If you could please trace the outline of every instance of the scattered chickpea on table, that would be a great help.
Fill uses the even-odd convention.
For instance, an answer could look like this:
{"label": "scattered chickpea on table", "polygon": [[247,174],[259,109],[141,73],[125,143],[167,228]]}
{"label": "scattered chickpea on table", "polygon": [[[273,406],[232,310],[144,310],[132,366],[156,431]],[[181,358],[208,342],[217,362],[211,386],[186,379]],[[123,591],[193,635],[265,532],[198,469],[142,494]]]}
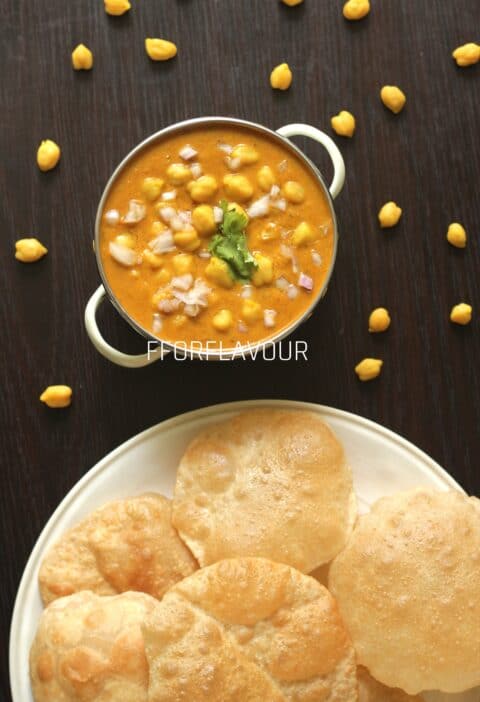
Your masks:
{"label": "scattered chickpea on table", "polygon": [[376,333],[384,332],[389,328],[391,323],[391,319],[389,313],[387,309],[382,307],[374,309],[371,313],[369,317],[369,332]]}
{"label": "scattered chickpea on table", "polygon": [[74,49],[71,56],[72,60],[72,65],[75,70],[90,70],[93,66],[93,54],[91,50],[83,44],[81,43]]}
{"label": "scattered chickpea on table", "polygon": [[348,111],[342,109],[339,114],[331,118],[331,125],[334,131],[340,136],[349,137],[349,138],[353,137],[355,131],[356,125],[355,117]]}
{"label": "scattered chickpea on table", "polygon": [[370,10],[370,4],[369,0],[349,0],[344,4],[343,11],[343,16],[348,20],[354,21],[361,20],[369,14]]}
{"label": "scattered chickpea on table", "polygon": [[379,359],[369,358],[365,358],[355,367],[355,371],[360,381],[364,382],[372,380],[380,375],[383,364],[383,361]]}
{"label": "scattered chickpea on table", "polygon": [[121,16],[127,12],[131,9],[131,5],[129,0],[104,0],[105,10],[107,14],[114,16]]}
{"label": "scattered chickpea on table", "polygon": [[270,83],[272,88],[280,90],[286,90],[290,87],[293,78],[291,69],[287,63],[283,63],[276,66],[272,71],[270,77]]}
{"label": "scattered chickpea on table", "polygon": [[452,308],[450,315],[450,319],[453,323],[465,326],[471,322],[472,316],[472,306],[466,303],[459,303]]}
{"label": "scattered chickpea on table", "polygon": [[297,6],[303,3],[303,0],[282,0],[283,4],[288,5],[286,6],[292,7]]}
{"label": "scattered chickpea on table", "polygon": [[48,139],[42,141],[37,151],[37,163],[40,170],[44,172],[51,170],[58,164],[61,156],[61,151],[59,146],[53,140]]}
{"label": "scattered chickpea on table", "polygon": [[381,88],[380,95],[381,99],[385,107],[386,107],[395,114],[401,113],[406,103],[406,94],[397,86],[386,85]]}
{"label": "scattered chickpea on table", "polygon": [[455,222],[450,224],[447,233],[447,241],[453,246],[457,248],[465,248],[467,243],[467,235],[465,229],[461,224]]}
{"label": "scattered chickpea on table", "polygon": [[53,386],[48,386],[40,396],[40,401],[44,403],[51,408],[63,408],[67,407],[71,404],[72,394],[72,390],[69,386],[63,385],[55,385]]}
{"label": "scattered chickpea on table", "polygon": [[383,205],[378,214],[378,218],[381,228],[390,228],[395,226],[399,221],[402,214],[402,210],[394,201],[390,201]]}
{"label": "scattered chickpea on table", "polygon": [[15,258],[20,261],[26,263],[30,263],[38,261],[47,254],[48,250],[37,238],[25,238],[17,241],[15,245],[16,250],[15,254]]}
{"label": "scattered chickpea on table", "polygon": [[471,42],[457,48],[452,52],[452,56],[459,67],[467,67],[476,64],[480,61],[480,45],[472,42]]}
{"label": "scattered chickpea on table", "polygon": [[150,59],[154,61],[165,61],[174,58],[178,52],[177,46],[172,42],[164,39],[156,38],[145,38],[145,50]]}

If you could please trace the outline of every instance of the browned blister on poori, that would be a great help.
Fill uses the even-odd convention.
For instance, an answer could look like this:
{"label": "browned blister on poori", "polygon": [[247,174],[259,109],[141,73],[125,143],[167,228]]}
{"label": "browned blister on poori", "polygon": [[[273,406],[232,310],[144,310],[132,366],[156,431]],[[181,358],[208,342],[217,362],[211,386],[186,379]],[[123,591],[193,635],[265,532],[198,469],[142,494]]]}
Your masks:
{"label": "browned blister on poori", "polygon": [[356,666],[354,653],[334,600],[325,588],[313,579],[289,567],[261,558],[240,558],[226,560],[200,570],[171,589],[159,604],[152,617],[145,620],[143,628],[150,671],[149,702],[183,702],[188,699],[197,702],[294,702],[357,702]]}
{"label": "browned blister on poori", "polygon": [[353,640],[359,662],[377,679],[388,686],[401,688],[410,694],[416,694],[425,690],[440,690],[446,692],[460,692],[480,685],[480,500],[455,492],[439,492],[420,488],[380,499],[374,504],[370,513],[361,517],[346,548],[331,564],[329,576],[329,588],[338,601],[342,616]]}
{"label": "browned blister on poori", "polygon": [[202,566],[208,565],[224,558],[240,556],[261,556],[290,565],[306,573],[331,560],[344,546],[352,530],[356,514],[356,507],[351,474],[341,445],[329,427],[313,412],[261,409],[240,414],[222,423],[210,426],[199,434],[188,447],[178,469],[173,508],[173,523]]}
{"label": "browned blister on poori", "polygon": [[42,614],[30,654],[30,673],[34,702],[147,702],[148,670],[141,624],[154,610],[157,600],[142,593],[125,593],[121,595],[101,597],[90,592],[85,591],[54,601]]}
{"label": "browned blister on poori", "polygon": [[197,567],[196,561],[171,524],[171,501],[160,494],[149,494],[113,501],[96,510],[69,531],[52,547],[43,560],[39,575],[40,590],[43,602],[47,604],[57,598],[83,590],[90,590],[100,595],[111,595],[130,590],[141,591],[160,598],[170,586],[193,572]]}

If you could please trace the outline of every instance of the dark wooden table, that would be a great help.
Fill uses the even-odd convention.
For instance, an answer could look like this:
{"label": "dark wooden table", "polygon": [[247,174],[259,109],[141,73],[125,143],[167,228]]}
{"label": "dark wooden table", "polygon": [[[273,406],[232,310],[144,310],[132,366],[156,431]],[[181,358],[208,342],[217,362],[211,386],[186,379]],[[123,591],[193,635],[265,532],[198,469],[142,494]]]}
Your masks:
{"label": "dark wooden table", "polygon": [[[2,336],[1,471],[2,568],[1,607],[2,653],[1,700],[9,700],[6,647],[14,596],[29,552],[52,510],[85,471],[119,443],[160,420],[191,409],[223,401],[266,397],[308,400],[339,407],[376,420],[410,439],[450,471],[469,492],[479,493],[480,415],[480,287],[478,277],[480,258],[479,138],[480,66],[459,70],[449,55],[456,46],[476,39],[480,16],[479,0],[372,0],[372,16],[360,23],[344,22],[339,1],[306,0],[302,7],[289,9],[276,0],[135,0],[131,13],[121,18],[107,18],[101,0],[32,2],[3,0],[1,15],[2,62],[1,99],[1,291],[0,324]],[[337,203],[341,240],[336,270],[326,299],[295,337],[309,341],[309,362],[163,362],[142,370],[125,370],[108,363],[91,347],[83,326],[83,306],[100,281],[91,246],[96,205],[113,167],[141,139],[172,122],[200,115],[233,115],[277,127],[290,122],[306,122],[330,131],[329,119],[342,108],[356,115],[359,127],[353,140],[336,139],[346,160],[347,184]],[[125,350],[142,352],[145,345],[106,303],[99,317],[107,338]],[[21,265],[12,257],[15,239],[36,234],[49,248],[48,257],[33,266]],[[178,42],[179,56],[167,64],[152,64],[143,52],[145,36],[164,36]],[[40,392],[51,383],[68,383],[74,388],[74,403],[67,411],[51,411],[38,402]],[[59,168],[48,174],[40,173],[35,164],[36,147],[43,137],[58,140],[63,154]],[[397,118],[384,109],[377,94],[383,84],[400,84],[408,96],[407,108]],[[361,385],[352,368],[366,354],[385,359],[381,379]],[[375,219],[380,205],[393,198],[405,209],[399,227],[384,233]],[[394,321],[388,334],[373,336],[367,332],[368,312],[377,304],[389,307]],[[286,93],[273,92],[268,83],[270,68],[286,59],[294,72],[293,87]],[[69,53],[78,42],[85,42],[96,54],[93,72],[73,73]],[[470,237],[466,251],[453,250],[444,239],[449,222],[457,220],[465,224]],[[462,329],[449,323],[449,308],[462,299],[474,305],[474,322]],[[329,178],[331,167],[320,147],[298,140]]]}

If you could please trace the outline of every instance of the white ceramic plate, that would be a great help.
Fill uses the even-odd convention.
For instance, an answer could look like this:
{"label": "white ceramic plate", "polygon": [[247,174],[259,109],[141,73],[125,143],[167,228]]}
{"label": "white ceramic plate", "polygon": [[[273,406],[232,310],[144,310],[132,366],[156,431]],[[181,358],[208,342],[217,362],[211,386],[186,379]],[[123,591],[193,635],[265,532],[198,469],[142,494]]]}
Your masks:
{"label": "white ceramic plate", "polygon": [[[333,429],[344,445],[353,473],[355,486],[361,511],[366,511],[369,505],[381,496],[421,485],[443,490],[450,489],[463,490],[443,469],[424,453],[401,437],[374,423],[349,413],[327,407],[306,403],[286,401],[249,401],[218,405],[188,413],[163,422],[135,436],[110,453],[87,473],[68,494],[55,511],[42,532],[27,563],[17,595],[10,634],[10,674],[13,702],[33,702],[29,684],[28,669],[29,650],[42,609],[37,583],[37,575],[43,554],[64,532],[93,510],[110,500],[155,490],[171,497],[178,463],[188,442],[204,426],[230,416],[241,410],[269,406],[291,409],[308,409],[317,412]],[[435,693],[428,696],[429,702],[480,702],[479,690],[459,695],[442,695]]]}

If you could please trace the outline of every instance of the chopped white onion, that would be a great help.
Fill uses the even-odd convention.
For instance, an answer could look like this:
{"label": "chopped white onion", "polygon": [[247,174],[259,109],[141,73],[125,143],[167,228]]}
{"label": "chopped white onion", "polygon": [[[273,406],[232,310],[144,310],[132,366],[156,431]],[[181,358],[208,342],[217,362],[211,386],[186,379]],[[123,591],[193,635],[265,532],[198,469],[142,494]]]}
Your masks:
{"label": "chopped white onion", "polygon": [[160,217],[167,223],[169,223],[172,218],[176,216],[177,212],[174,207],[167,206],[166,207],[162,207],[159,211]]}
{"label": "chopped white onion", "polygon": [[188,161],[197,156],[198,152],[198,151],[191,146],[192,145],[186,144],[179,152],[179,154],[181,158]]}
{"label": "chopped white onion", "polygon": [[171,291],[173,295],[187,306],[188,305],[204,307],[208,307],[208,301],[207,296],[210,291],[210,289],[202,279],[197,278],[192,288],[185,292],[175,290]]}
{"label": "chopped white onion", "polygon": [[217,145],[218,149],[222,151],[227,154],[231,154],[233,150],[232,146],[226,143],[220,142],[218,142]]}
{"label": "chopped white onion", "polygon": [[317,252],[318,251],[312,250],[311,255],[312,260],[315,265],[320,266],[322,265],[322,259],[321,255]]}
{"label": "chopped white onion", "polygon": [[278,185],[274,184],[275,185],[272,185],[270,192],[270,196],[273,198],[277,198],[280,193],[280,188]]}
{"label": "chopped white onion", "polygon": [[190,231],[194,228],[180,216],[176,214],[170,221],[170,226],[173,231]]}
{"label": "chopped white onion", "polygon": [[217,224],[222,222],[223,220],[223,209],[217,206],[214,206],[213,209],[214,220]]}
{"label": "chopped white onion", "polygon": [[171,286],[177,290],[188,291],[192,286],[193,282],[193,278],[192,274],[188,273],[183,275],[177,276],[172,278],[171,282]]}
{"label": "chopped white onion", "polygon": [[284,159],[278,164],[277,168],[279,172],[285,172],[288,166],[288,163],[286,159]]}
{"label": "chopped white onion", "polygon": [[174,298],[163,298],[158,302],[157,307],[161,313],[162,312],[166,314],[170,314],[178,310],[180,305],[180,301]]}
{"label": "chopped white onion", "polygon": [[239,169],[241,165],[241,160],[238,158],[233,158],[229,156],[225,158],[225,162],[229,170],[235,171]]}
{"label": "chopped white onion", "polygon": [[126,224],[136,224],[142,220],[146,215],[146,207],[144,203],[138,200],[133,199],[129,201],[129,208],[126,215],[123,218],[123,222]]}
{"label": "chopped white onion", "polygon": [[200,311],[200,306],[198,305],[190,304],[186,304],[184,307],[184,312],[187,316],[192,317],[197,317]]}
{"label": "chopped white onion", "polygon": [[251,204],[247,211],[248,216],[251,218],[261,217],[265,216],[269,213],[270,199],[269,195],[266,195]]}
{"label": "chopped white onion", "polygon": [[281,210],[282,211],[286,211],[287,207],[287,203],[286,199],[283,198],[279,198],[271,202],[271,205],[277,209]]}
{"label": "chopped white onion", "polygon": [[290,284],[287,290],[287,294],[288,298],[292,300],[296,298],[298,294],[298,289],[294,284]]}
{"label": "chopped white onion", "polygon": [[287,279],[285,277],[281,276],[276,280],[275,284],[278,289],[285,291],[289,287],[289,283]]}
{"label": "chopped white onion", "polygon": [[109,252],[113,259],[122,265],[129,267],[135,265],[139,262],[139,258],[136,252],[132,249],[114,242],[109,242]]}
{"label": "chopped white onion", "polygon": [[248,331],[248,327],[243,321],[239,321],[238,324],[238,331],[242,333],[244,333]]}
{"label": "chopped white onion", "polygon": [[178,212],[178,215],[185,223],[190,224],[192,220],[192,212],[188,210],[183,210]]}
{"label": "chopped white onion", "polygon": [[241,293],[240,293],[242,298],[247,299],[247,298],[251,298],[253,294],[253,288],[250,284],[246,284],[242,286]]}
{"label": "chopped white onion", "polygon": [[265,309],[264,312],[264,326],[268,328],[274,327],[277,313],[275,310],[271,309]]}
{"label": "chopped white onion", "polygon": [[297,274],[298,271],[298,265],[296,257],[292,249],[286,245],[282,243],[279,248],[281,255],[290,260],[292,265],[292,271]]}
{"label": "chopped white onion", "polygon": [[153,314],[153,318],[152,329],[153,333],[157,334],[161,332],[163,325],[163,320],[160,314],[159,313],[155,313]]}
{"label": "chopped white onion", "polygon": [[114,226],[119,223],[120,219],[120,215],[119,211],[115,209],[111,209],[105,213],[104,218],[108,225],[113,226]]}
{"label": "chopped white onion", "polygon": [[160,254],[167,253],[171,251],[175,250],[175,246],[172,232],[169,230],[165,230],[152,240],[148,244],[149,248],[156,254]]}
{"label": "chopped white onion", "polygon": [[211,258],[211,254],[210,252],[206,250],[203,250],[198,253],[198,256],[203,259],[209,259]]}
{"label": "chopped white onion", "polygon": [[190,168],[193,178],[195,179],[199,178],[202,175],[203,171],[201,164],[197,162],[191,164]]}
{"label": "chopped white onion", "polygon": [[309,291],[313,290],[314,285],[313,280],[311,277],[301,272],[299,276],[298,283],[299,286]]}
{"label": "chopped white onion", "polygon": [[175,189],[171,191],[169,191],[162,193],[161,197],[163,201],[171,201],[175,199],[177,194]]}

